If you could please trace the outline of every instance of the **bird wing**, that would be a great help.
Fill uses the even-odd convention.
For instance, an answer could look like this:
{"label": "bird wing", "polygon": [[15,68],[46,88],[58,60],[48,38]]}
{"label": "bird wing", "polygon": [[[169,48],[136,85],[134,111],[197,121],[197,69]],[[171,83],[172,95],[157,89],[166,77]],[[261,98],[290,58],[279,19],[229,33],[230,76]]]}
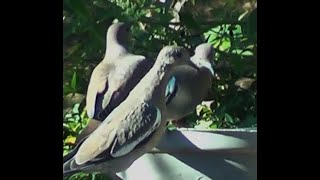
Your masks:
{"label": "bird wing", "polygon": [[159,127],[161,120],[161,111],[153,104],[143,102],[136,106],[127,113],[123,113],[122,109],[115,109],[114,113],[112,113],[107,118],[112,118],[119,117],[118,120],[112,121],[108,123],[104,122],[89,136],[83,140],[77,149],[77,151],[72,158],[64,163],[64,172],[76,171],[85,167],[94,165],[106,160],[127,155],[138,146],[144,144],[152,134]]}
{"label": "bird wing", "polygon": [[86,101],[87,115],[88,113],[89,118],[94,118],[94,117],[97,113],[98,112],[102,111],[101,106],[99,103],[103,97],[103,93],[107,91],[109,86],[108,85],[108,77],[110,73],[114,67],[112,64],[106,63],[101,63],[93,70],[88,87]]}
{"label": "bird wing", "polygon": [[169,104],[171,102],[178,90],[178,85],[176,81],[176,77],[174,76],[172,76],[169,81],[166,87],[165,95],[166,103],[167,104]]}
{"label": "bird wing", "polygon": [[100,116],[104,120],[120,103],[126,99],[132,89],[137,85],[147,72],[152,68],[153,62],[147,59],[143,56],[133,55],[126,55],[117,61],[115,68],[108,78],[108,82],[109,87],[108,91],[104,95],[102,105],[103,111]]}
{"label": "bird wing", "polygon": [[131,113],[122,121],[118,128],[116,137],[111,149],[110,153],[112,157],[118,157],[123,156],[127,154],[133,150],[137,145],[148,138],[156,129],[160,125],[161,119],[161,113],[159,109],[155,106],[151,104],[146,103],[142,103],[141,106],[137,106],[135,110],[131,111]]}

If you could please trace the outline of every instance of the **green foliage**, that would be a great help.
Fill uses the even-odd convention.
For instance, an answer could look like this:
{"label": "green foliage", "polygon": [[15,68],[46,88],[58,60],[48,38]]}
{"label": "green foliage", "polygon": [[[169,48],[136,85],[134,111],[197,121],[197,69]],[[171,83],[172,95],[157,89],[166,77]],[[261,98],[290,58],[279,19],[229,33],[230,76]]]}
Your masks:
{"label": "green foliage", "polygon": [[[253,0],[223,0],[212,1],[202,0],[193,0],[185,1],[180,8],[170,3],[178,1],[167,1],[166,5],[159,1],[139,0],[63,0],[63,54],[64,76],[63,82],[64,98],[71,93],[86,94],[88,84],[92,70],[101,60],[104,56],[106,31],[115,19],[126,22],[133,21],[132,36],[130,50],[134,53],[155,57],[163,46],[175,44],[191,49],[195,48],[199,43],[207,42],[213,45],[216,51],[214,60],[215,66],[215,78],[210,92],[204,104],[198,106],[197,111],[185,118],[186,126],[204,129],[249,127],[256,126],[256,98],[257,28],[256,11]],[[64,155],[73,147],[76,136],[88,122],[84,101],[72,105],[70,112],[65,115],[63,124],[64,130]],[[68,179],[99,179],[100,175],[86,174],[80,173]],[[172,123],[168,128],[175,129]]]}
{"label": "green foliage", "polygon": [[74,92],[76,92],[77,79],[76,72],[74,72],[71,82],[71,87]]}
{"label": "green foliage", "polygon": [[75,104],[72,109],[72,111],[66,114],[64,118],[63,127],[64,131],[63,132],[64,139],[63,141],[64,145],[63,150],[64,148],[64,155],[68,153],[73,147],[74,146],[75,138],[85,126],[87,123],[89,119],[87,116],[86,111],[84,110],[81,111],[79,108],[80,106],[80,104]]}
{"label": "green foliage", "polygon": [[79,173],[75,174],[69,177],[65,177],[64,180],[112,180],[111,178],[104,174],[98,173],[90,173],[92,174],[84,173]]}

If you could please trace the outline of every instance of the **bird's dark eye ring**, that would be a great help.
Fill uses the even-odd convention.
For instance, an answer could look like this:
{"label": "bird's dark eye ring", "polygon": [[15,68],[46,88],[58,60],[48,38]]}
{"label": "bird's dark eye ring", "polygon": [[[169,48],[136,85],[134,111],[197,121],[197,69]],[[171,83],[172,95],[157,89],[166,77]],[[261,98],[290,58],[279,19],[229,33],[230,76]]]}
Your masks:
{"label": "bird's dark eye ring", "polygon": [[175,55],[179,58],[183,57],[182,56],[181,52],[179,52]]}

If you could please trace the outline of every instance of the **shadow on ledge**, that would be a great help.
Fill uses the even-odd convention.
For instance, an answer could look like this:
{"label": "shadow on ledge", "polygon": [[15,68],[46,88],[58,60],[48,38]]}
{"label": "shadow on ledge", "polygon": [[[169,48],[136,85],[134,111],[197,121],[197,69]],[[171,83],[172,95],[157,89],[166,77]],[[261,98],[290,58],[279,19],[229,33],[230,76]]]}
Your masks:
{"label": "shadow on ledge", "polygon": [[147,180],[161,180],[165,179],[172,180],[207,180],[211,179],[216,180],[257,180],[256,170],[257,162],[256,156],[257,142],[257,131],[248,129],[222,129],[211,131],[201,131],[193,129],[181,129],[176,131],[167,132],[160,143],[157,148],[139,158],[125,171],[118,173],[118,176],[128,180],[146,179]]}

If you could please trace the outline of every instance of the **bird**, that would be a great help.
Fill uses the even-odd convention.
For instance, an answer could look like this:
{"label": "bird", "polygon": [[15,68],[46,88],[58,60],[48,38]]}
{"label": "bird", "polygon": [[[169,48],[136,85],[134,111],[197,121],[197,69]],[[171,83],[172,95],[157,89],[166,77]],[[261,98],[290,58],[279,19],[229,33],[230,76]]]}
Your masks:
{"label": "bird", "polygon": [[201,103],[205,98],[211,88],[214,75],[214,70],[213,68],[214,64],[212,60],[214,56],[214,50],[211,44],[206,43],[202,43],[196,47],[194,56],[191,57],[192,64],[190,65],[181,66],[176,68],[168,84],[166,91],[166,99],[168,115],[168,120],[175,121],[177,122],[180,119],[190,114],[195,110],[197,105]]}
{"label": "bird", "polygon": [[108,172],[116,173],[127,169],[134,161],[145,153],[149,151],[158,144],[165,131],[167,122],[167,112],[165,96],[166,87],[171,76],[175,68],[182,65],[190,64],[190,57],[188,52],[185,48],[178,46],[165,46],[160,51],[153,66],[149,71],[131,91],[126,99],[110,113],[92,133],[81,140],[76,147],[64,160],[63,169],[64,175],[81,171],[90,172]]}
{"label": "bird", "polygon": [[[172,121],[175,126],[179,127],[180,126],[179,120],[185,117],[193,112],[198,104],[200,104],[206,96],[211,87],[214,74],[213,68],[214,64],[212,60],[214,56],[214,50],[211,44],[206,43],[202,43],[196,47],[195,51],[194,56],[191,57],[191,63],[187,65],[176,68],[174,73],[171,77],[167,85],[165,94],[166,98],[166,102],[168,111],[168,121]],[[88,135],[92,132],[100,125],[101,121],[91,120],[77,138],[76,144],[83,138]]]}
{"label": "bird", "polygon": [[76,144],[78,143],[86,136],[96,129],[100,124],[112,111],[116,107],[129,95],[129,93],[151,68],[155,62],[142,55],[136,55],[129,52],[128,48],[128,44],[132,23],[118,22],[113,24],[108,28],[106,38],[106,48],[105,55],[101,62],[95,67],[91,75],[87,91],[86,102],[86,106],[87,114],[90,120],[87,125],[76,138]]}

